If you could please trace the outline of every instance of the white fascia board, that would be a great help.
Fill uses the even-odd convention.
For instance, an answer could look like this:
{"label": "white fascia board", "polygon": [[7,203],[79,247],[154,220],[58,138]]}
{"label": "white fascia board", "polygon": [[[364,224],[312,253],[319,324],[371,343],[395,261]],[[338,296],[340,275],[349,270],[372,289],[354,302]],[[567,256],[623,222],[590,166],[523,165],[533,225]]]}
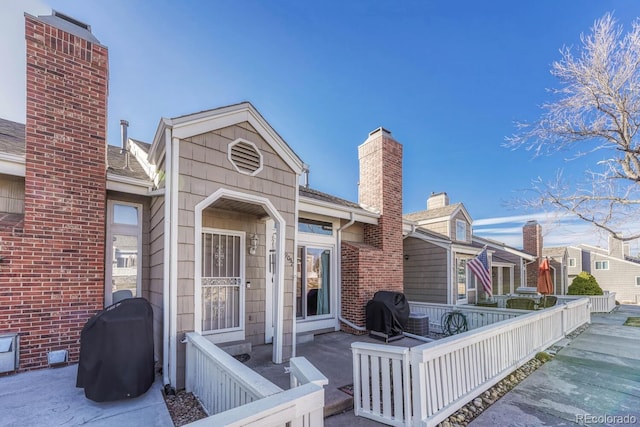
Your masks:
{"label": "white fascia board", "polygon": [[461,211],[467,220],[470,225],[472,225],[473,221],[471,217],[466,209],[463,204],[460,204],[453,212],[450,217],[454,217],[457,213]]}
{"label": "white fascia board", "polygon": [[358,222],[369,224],[378,224],[379,214],[371,213],[356,209],[341,206],[306,197],[300,196],[299,201],[299,211],[307,212],[332,217],[343,219],[352,219],[351,214],[353,214],[353,218]]}
{"label": "white fascia board", "polygon": [[302,161],[281,138],[277,133],[259,114],[249,103],[241,104],[205,112],[182,117],[172,120],[173,130],[173,136],[182,139],[216,130],[244,122],[249,122],[274,150],[288,165],[298,176],[302,173],[304,166]]}
{"label": "white fascia board", "polygon": [[131,194],[142,195],[148,195],[152,188],[152,184],[148,181],[120,176],[111,173],[107,173],[107,190],[117,191]]}
{"label": "white fascia board", "polygon": [[24,177],[26,174],[26,162],[24,156],[16,155],[5,153],[0,153],[0,173],[8,175],[19,176]]}
{"label": "white fascia board", "polygon": [[133,140],[129,139],[130,150],[138,162],[143,168],[148,176],[152,179],[155,177],[156,171],[156,167],[148,161],[148,154]]}
{"label": "white fascia board", "polygon": [[451,242],[443,239],[439,239],[416,232],[414,232],[405,237],[410,237],[418,239],[435,245],[447,249],[451,249]]}
{"label": "white fascia board", "polygon": [[479,254],[481,250],[480,248],[463,247],[463,246],[452,245],[452,250],[456,253],[462,254],[475,255],[474,256]]}
{"label": "white fascia board", "polygon": [[473,236],[471,240],[476,242],[481,243],[493,248],[501,250],[525,259],[532,261],[536,259],[536,256],[523,252],[500,243]]}
{"label": "white fascia board", "polygon": [[171,120],[165,118],[161,118],[154,136],[152,144],[149,150],[147,158],[150,163],[155,165],[159,164],[161,159],[164,157],[165,153],[166,146],[165,141],[165,129],[171,128],[172,124]]}
{"label": "white fascia board", "polygon": [[491,266],[500,267],[515,267],[516,264],[512,263],[495,261],[492,260],[491,265]]}

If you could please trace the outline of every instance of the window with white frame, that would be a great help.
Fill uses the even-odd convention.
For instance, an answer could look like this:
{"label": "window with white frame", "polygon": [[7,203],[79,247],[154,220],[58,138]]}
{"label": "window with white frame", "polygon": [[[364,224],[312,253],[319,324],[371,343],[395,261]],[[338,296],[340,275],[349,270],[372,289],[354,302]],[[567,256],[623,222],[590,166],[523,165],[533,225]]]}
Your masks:
{"label": "window with white frame", "polygon": [[569,258],[568,261],[568,266],[571,267],[576,267],[576,258]]}
{"label": "window with white frame", "polygon": [[595,261],[595,270],[608,270],[609,268],[609,262],[605,260],[606,261]]}
{"label": "window with white frame", "polygon": [[456,220],[456,240],[461,241],[466,241],[467,239],[467,224],[465,221],[461,220]]}
{"label": "window with white frame", "polygon": [[640,287],[640,276],[636,276],[635,279],[635,283],[637,287]]}
{"label": "window with white frame", "polygon": [[132,203],[108,200],[108,216],[106,258],[107,264],[106,268],[105,299],[105,305],[110,305],[113,301],[113,294],[119,291],[133,297],[141,297],[141,268],[142,236],[142,205]]}

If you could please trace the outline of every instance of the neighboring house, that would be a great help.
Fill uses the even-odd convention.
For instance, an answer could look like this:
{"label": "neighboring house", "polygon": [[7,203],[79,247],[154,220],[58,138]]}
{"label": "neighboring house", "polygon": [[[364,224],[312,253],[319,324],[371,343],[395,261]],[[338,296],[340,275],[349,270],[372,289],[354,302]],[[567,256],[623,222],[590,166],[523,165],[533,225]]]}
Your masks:
{"label": "neighboring house", "polygon": [[565,295],[571,280],[568,276],[568,269],[567,269],[569,254],[566,247],[543,247],[542,252],[543,257],[548,259],[551,272],[551,278],[554,285],[554,294],[561,295]]}
{"label": "neighboring house", "polygon": [[[552,279],[554,283],[556,294],[564,295],[568,292],[568,288],[573,280],[580,272],[585,271],[593,275],[603,290],[616,293],[616,301],[630,303],[640,303],[640,258],[629,256],[629,246],[622,241],[612,236],[609,237],[609,249],[604,249],[599,247],[583,244],[565,247],[543,247],[542,228],[536,221],[529,221],[523,227],[523,249],[539,258],[545,257],[549,259],[552,270]],[[528,286],[537,286],[537,263],[533,263],[528,268]]]}
{"label": "neighboring house", "polygon": [[80,331],[89,317],[112,303],[115,291],[126,289],[149,300],[153,308],[156,359],[162,364],[165,383],[178,388],[184,385],[185,345],[181,342],[186,332],[196,331],[217,344],[240,341],[247,344],[273,343],[273,362],[281,363],[295,355],[298,335],[340,330],[362,333],[365,322],[365,303],[380,289],[402,291],[402,147],[385,128],[375,129],[358,148],[360,163],[359,204],[298,185],[306,166],[293,150],[248,102],[160,121],[150,145],[127,137],[127,122],[122,122],[122,148],[106,146],[108,51],[92,34],[89,26],[55,11],[52,16],[25,16],[27,59],[27,125],[0,120],[0,287],[0,333],[20,334],[20,371],[45,367],[49,351],[68,350],[70,363],[78,360]]}
{"label": "neighboring house", "polygon": [[609,235],[608,250],[599,247],[583,244],[567,247],[568,257],[567,266],[569,283],[582,271],[586,271],[594,276],[603,290],[616,293],[616,300],[625,303],[640,303],[640,258],[630,256],[628,244]]}
{"label": "neighboring house", "polygon": [[429,197],[426,210],[405,215],[404,262],[404,292],[410,300],[449,304],[459,304],[474,303],[487,297],[476,279],[465,265],[486,247],[491,268],[493,291],[495,295],[511,293],[524,283],[523,266],[535,258],[528,254],[495,241],[472,235],[472,219],[462,203],[450,204],[447,193],[436,193]]}
{"label": "neighboring house", "polygon": [[567,288],[569,283],[567,266],[568,254],[565,248],[543,248],[543,240],[542,227],[536,220],[529,220],[523,227],[523,250],[528,253],[534,256],[534,261],[526,265],[526,286],[534,288],[537,286],[539,271],[539,266],[545,256],[548,259],[551,270],[551,276],[554,287],[553,294],[562,295],[566,294]]}

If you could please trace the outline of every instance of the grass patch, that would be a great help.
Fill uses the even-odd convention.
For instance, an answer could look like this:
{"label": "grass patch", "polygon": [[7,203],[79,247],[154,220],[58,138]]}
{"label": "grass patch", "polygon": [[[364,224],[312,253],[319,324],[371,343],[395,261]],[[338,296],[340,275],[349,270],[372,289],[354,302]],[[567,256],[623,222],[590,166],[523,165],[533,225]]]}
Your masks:
{"label": "grass patch", "polygon": [[552,356],[545,352],[539,352],[535,355],[535,359],[539,360],[540,362],[545,363],[553,358],[552,357]]}
{"label": "grass patch", "polygon": [[626,326],[640,327],[640,317],[628,317],[624,324]]}

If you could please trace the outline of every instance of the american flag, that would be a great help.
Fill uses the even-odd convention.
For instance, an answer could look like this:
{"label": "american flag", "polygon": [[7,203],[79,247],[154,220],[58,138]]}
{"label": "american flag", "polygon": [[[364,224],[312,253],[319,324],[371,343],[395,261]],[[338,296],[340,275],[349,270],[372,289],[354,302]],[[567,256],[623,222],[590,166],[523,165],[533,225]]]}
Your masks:
{"label": "american flag", "polygon": [[489,267],[488,262],[487,250],[485,248],[477,257],[467,262],[467,265],[469,268],[475,275],[482,284],[484,291],[487,293],[488,297],[492,297],[492,282],[491,275]]}

